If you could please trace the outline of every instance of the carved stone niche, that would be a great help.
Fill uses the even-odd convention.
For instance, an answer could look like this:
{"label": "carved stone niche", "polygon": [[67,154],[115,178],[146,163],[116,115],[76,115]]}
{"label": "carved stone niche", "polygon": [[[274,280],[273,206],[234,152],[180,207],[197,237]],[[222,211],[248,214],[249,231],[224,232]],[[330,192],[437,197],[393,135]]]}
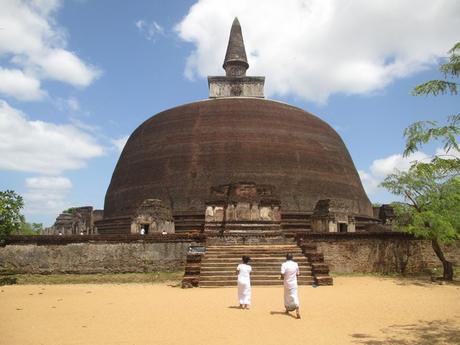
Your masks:
{"label": "carved stone niche", "polygon": [[333,198],[335,199],[329,199],[319,200],[316,205],[314,212],[310,219],[312,231],[317,232],[356,232],[355,218],[352,212],[352,204],[350,200],[348,200]]}
{"label": "carved stone niche", "polygon": [[174,220],[172,214],[171,209],[164,204],[160,199],[145,199],[138,208],[131,224],[131,233],[139,234],[158,233],[174,233],[175,229]]}
{"label": "carved stone niche", "polygon": [[208,230],[212,228],[228,229],[230,224],[235,227],[238,226],[248,228],[248,224],[252,224],[251,230],[262,228],[269,223],[272,227],[277,224],[279,226],[281,219],[281,210],[279,198],[275,195],[274,186],[268,185],[260,185],[250,182],[240,182],[216,186],[211,188],[211,195],[209,199],[206,203],[205,222]]}

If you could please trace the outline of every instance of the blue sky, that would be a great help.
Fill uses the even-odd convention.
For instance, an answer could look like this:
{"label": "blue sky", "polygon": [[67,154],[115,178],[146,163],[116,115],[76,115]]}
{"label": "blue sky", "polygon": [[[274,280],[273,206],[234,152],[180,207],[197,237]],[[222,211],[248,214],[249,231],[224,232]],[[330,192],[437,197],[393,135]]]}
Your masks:
{"label": "blue sky", "polygon": [[[317,115],[332,125],[345,141],[372,202],[390,202],[394,197],[376,187],[386,173],[407,167],[408,161],[401,158],[404,142],[401,131],[413,121],[432,119],[443,120],[445,116],[458,112],[458,97],[414,97],[409,94],[414,86],[428,79],[439,78],[437,64],[459,37],[451,28],[460,27],[460,4],[456,1],[337,1],[302,0],[272,1],[214,0],[184,1],[32,0],[28,1],[0,0],[0,120],[0,190],[13,189],[25,197],[25,214],[28,221],[51,225],[59,212],[68,207],[90,205],[100,208],[123,143],[131,132],[144,121],[158,112],[185,103],[208,98],[206,75],[223,75],[222,64],[232,18],[238,15],[243,30],[250,66],[248,75],[265,75],[267,97],[292,104]],[[423,158],[437,150],[434,144],[414,157]]]}

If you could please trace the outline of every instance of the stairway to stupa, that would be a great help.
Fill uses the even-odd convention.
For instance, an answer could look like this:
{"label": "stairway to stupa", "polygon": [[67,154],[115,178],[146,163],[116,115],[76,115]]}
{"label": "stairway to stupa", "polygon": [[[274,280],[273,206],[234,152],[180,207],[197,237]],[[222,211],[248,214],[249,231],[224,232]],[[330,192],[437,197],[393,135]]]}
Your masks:
{"label": "stairway to stupa", "polygon": [[[253,245],[207,245],[205,254],[201,256],[201,260],[191,260],[186,270],[184,281],[191,281],[191,275],[187,276],[187,272],[195,272],[195,277],[196,281],[200,287],[213,287],[236,286],[237,280],[236,267],[241,261],[242,255],[247,255],[251,257],[250,265],[252,266],[251,283],[253,286],[262,285],[282,285],[283,281],[280,278],[280,269],[281,265],[285,260],[286,253],[292,253],[295,261],[299,264],[300,274],[298,281],[299,285],[310,285],[314,284],[323,285],[332,285],[332,278],[328,276],[328,267],[322,262],[322,255],[318,255],[315,246],[303,248],[308,251],[304,254],[301,248],[294,244],[257,244]],[[312,271],[313,267],[321,268],[322,272],[319,281]]]}

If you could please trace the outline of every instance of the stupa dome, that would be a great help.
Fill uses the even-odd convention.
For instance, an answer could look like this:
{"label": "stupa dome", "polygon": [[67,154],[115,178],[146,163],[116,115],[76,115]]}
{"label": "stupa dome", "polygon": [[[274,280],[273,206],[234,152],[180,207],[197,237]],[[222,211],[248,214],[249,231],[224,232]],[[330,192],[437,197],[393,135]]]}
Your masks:
{"label": "stupa dome", "polygon": [[150,118],[137,128],[130,137],[116,166],[105,200],[104,215],[109,218],[132,215],[143,200],[151,198],[163,200],[176,213],[187,211],[204,212],[206,200],[209,196],[211,187],[228,183],[243,181],[273,185],[279,195],[283,211],[312,212],[319,199],[336,198],[351,200],[353,207],[352,213],[372,216],[372,208],[351,158],[340,136],[328,124],[317,117],[298,108],[278,102],[259,98],[231,97],[206,100],[180,106],[160,113]]}

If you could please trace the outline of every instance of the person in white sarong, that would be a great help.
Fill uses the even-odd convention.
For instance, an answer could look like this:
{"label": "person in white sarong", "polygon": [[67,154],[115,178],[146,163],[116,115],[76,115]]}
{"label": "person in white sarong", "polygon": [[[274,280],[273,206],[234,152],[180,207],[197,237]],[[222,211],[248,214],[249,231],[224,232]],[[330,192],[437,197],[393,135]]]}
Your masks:
{"label": "person in white sarong", "polygon": [[238,296],[240,308],[245,309],[249,309],[251,302],[251,291],[250,274],[252,270],[251,266],[248,264],[250,260],[249,256],[243,256],[242,259],[243,263],[239,264],[237,267],[238,281],[237,279],[238,289]]}
{"label": "person in white sarong", "polygon": [[286,313],[288,313],[295,310],[298,319],[300,319],[300,305],[298,295],[298,289],[297,278],[300,273],[298,265],[293,259],[293,255],[289,252],[286,256],[286,261],[282,264],[281,269],[281,277],[284,281],[284,302]]}

